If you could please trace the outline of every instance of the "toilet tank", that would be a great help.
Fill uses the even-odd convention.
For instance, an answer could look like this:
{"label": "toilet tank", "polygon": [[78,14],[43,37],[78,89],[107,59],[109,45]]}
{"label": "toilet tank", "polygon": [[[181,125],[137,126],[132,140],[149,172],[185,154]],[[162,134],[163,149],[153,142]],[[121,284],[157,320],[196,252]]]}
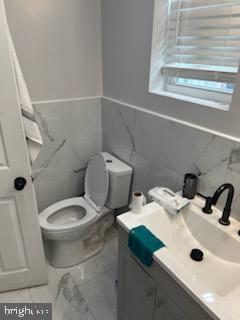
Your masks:
{"label": "toilet tank", "polygon": [[128,204],[129,196],[131,181],[132,173],[133,171],[131,167],[110,154],[106,152],[103,152],[102,155],[106,163],[106,167],[108,171],[109,175],[109,187],[108,196],[106,201],[105,206],[111,209],[115,209],[123,207]]}

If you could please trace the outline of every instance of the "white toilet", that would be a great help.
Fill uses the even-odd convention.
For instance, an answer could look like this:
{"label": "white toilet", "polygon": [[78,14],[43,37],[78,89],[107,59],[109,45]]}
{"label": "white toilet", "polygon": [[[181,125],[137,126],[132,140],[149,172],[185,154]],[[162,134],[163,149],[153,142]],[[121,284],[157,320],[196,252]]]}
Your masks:
{"label": "white toilet", "polygon": [[75,265],[91,257],[101,250],[104,244],[104,237],[107,229],[113,224],[114,220],[113,210],[119,208],[126,206],[128,202],[132,172],[132,168],[118,159],[106,152],[97,154],[89,160],[85,178],[85,193],[84,197],[80,197],[72,198],[57,202],[40,213],[39,218],[43,235],[46,240],[46,247],[50,264],[56,267],[66,267]]}

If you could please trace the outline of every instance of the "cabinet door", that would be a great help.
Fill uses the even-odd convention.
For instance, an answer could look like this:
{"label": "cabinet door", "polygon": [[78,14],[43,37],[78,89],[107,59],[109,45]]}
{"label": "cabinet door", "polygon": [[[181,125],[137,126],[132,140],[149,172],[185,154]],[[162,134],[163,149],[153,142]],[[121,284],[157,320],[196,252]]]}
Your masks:
{"label": "cabinet door", "polygon": [[159,288],[158,287],[155,301],[154,320],[187,320],[187,319],[170,298]]}
{"label": "cabinet door", "polygon": [[126,251],[119,245],[119,250],[118,291],[118,320],[126,319],[131,320],[153,320],[154,307],[156,292],[157,288],[155,284],[152,280]]}

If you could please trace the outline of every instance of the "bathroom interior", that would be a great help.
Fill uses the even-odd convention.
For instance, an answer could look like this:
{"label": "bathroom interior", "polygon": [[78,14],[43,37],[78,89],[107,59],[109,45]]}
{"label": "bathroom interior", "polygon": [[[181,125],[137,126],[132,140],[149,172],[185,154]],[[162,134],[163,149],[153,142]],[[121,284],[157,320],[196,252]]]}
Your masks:
{"label": "bathroom interior", "polygon": [[[239,80],[240,38],[240,0],[89,0],[0,0],[0,173],[1,177],[0,196],[0,315],[6,305],[14,320],[20,318],[20,307],[37,305],[47,308],[43,319],[70,320],[240,320],[240,274],[240,84]],[[35,314],[32,319],[41,319]]]}

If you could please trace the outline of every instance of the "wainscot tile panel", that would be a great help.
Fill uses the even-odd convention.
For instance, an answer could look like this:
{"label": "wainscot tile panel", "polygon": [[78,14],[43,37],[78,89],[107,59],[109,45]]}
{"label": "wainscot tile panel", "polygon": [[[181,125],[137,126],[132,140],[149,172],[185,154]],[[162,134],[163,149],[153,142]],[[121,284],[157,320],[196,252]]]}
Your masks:
{"label": "wainscot tile panel", "polygon": [[33,166],[33,176],[39,212],[54,202],[84,193],[84,183],[85,171],[89,158],[97,152],[101,151],[102,144],[101,121],[101,99],[96,98],[77,101],[62,102],[37,105],[35,107],[36,116],[43,138],[43,148]]}
{"label": "wainscot tile panel", "polygon": [[[188,172],[196,173],[199,177],[199,184],[198,191],[206,195],[212,195],[214,192],[222,183],[229,182],[233,184],[236,191],[232,211],[236,218],[240,219],[240,144],[223,138],[163,119],[162,118],[103,99],[102,102],[102,112],[103,150],[110,152],[132,166],[134,169],[134,174],[132,190],[140,190],[146,194],[149,189],[157,185],[169,187],[175,191],[182,189],[184,174]],[[223,195],[219,204],[221,206],[225,200]]]}

